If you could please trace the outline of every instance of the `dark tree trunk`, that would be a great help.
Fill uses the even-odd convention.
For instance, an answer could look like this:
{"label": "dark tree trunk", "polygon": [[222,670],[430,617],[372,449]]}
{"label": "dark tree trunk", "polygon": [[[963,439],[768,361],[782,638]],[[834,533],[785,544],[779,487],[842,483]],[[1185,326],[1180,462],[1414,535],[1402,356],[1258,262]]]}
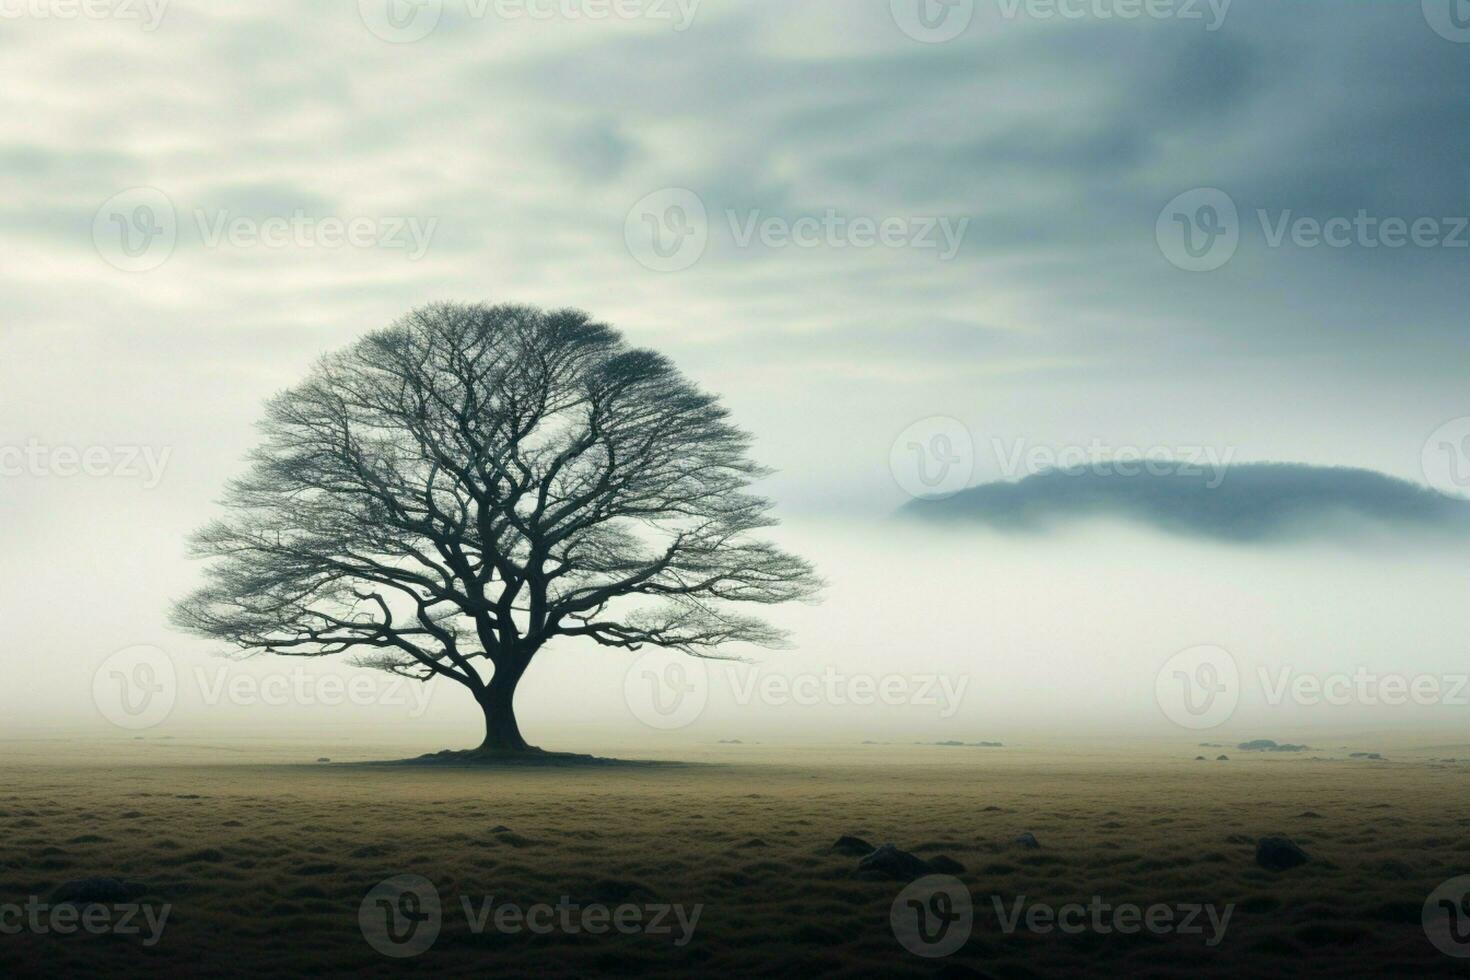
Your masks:
{"label": "dark tree trunk", "polygon": [[484,714],[486,730],[485,738],[478,750],[481,754],[505,754],[540,751],[534,747],[527,744],[520,732],[514,709],[514,694],[526,667],[517,668],[511,667],[497,667],[488,686],[479,701]]}

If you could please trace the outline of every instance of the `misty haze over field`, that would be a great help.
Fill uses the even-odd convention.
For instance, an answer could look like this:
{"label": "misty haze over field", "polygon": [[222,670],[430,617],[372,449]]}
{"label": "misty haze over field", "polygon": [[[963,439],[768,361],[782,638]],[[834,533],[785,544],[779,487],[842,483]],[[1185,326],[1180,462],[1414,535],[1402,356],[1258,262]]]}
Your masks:
{"label": "misty haze over field", "polygon": [[[474,713],[460,691],[430,687],[436,705],[264,706],[217,694],[219,677],[359,676],[336,660],[228,663],[165,625],[168,604],[196,581],[182,548],[252,444],[263,400],[301,378],[315,359],[431,298],[582,307],[673,359],[750,430],[788,541],[829,580],[824,603],[776,611],[794,648],[757,654],[761,676],[946,679],[957,705],[794,704],[740,691],[746,675],[709,664],[709,703],[697,721],[671,732],[650,728],[629,712],[622,686],[633,655],[562,642],[534,667],[522,692],[526,730],[574,748],[579,726],[650,744],[741,738],[1004,740],[1032,731],[1096,728],[1188,737],[1155,704],[1155,674],[1177,651],[1212,644],[1231,652],[1245,680],[1230,731],[1269,737],[1285,731],[1465,725],[1465,705],[1267,704],[1257,668],[1326,677],[1363,668],[1415,678],[1465,669],[1463,505],[1453,499],[1470,432],[1436,432],[1467,415],[1464,250],[1304,247],[1272,238],[1282,218],[1463,216],[1465,51],[1426,24],[1417,4],[1233,3],[1219,22],[1011,17],[985,2],[957,42],[925,44],[897,29],[888,3],[702,2],[688,22],[479,19],[452,2],[429,36],[400,45],[373,35],[354,4],[308,6],[278,0],[234,8],[175,2],[152,32],[124,21],[7,20],[0,51],[10,64],[0,174],[22,192],[0,207],[4,278],[0,605],[3,732],[69,731],[132,738],[93,709],[93,673],[116,649],[151,644],[170,654],[183,681],[174,714],[143,734],[363,731],[455,745]],[[1238,470],[1182,503],[1154,481],[1050,474],[1015,461],[1082,448],[1325,469]],[[1187,273],[1160,251],[1158,218],[1180,193],[1223,189],[1241,213],[1240,249],[1222,269]],[[639,202],[670,190],[691,191],[706,213],[704,252],[688,268],[659,272],[629,242]],[[177,221],[166,261],[134,272],[97,238],[110,201],[143,188],[163,193]],[[936,418],[964,427],[962,491],[931,505],[894,467],[910,430]],[[926,221],[941,248],[805,247],[759,231],[768,217],[850,231],[856,219]],[[274,246],[227,230],[302,217],[402,229],[368,247]],[[898,509],[951,515],[942,523],[894,520]]]}
{"label": "misty haze over field", "polygon": [[[636,655],[558,641],[529,672],[519,700],[523,727],[549,744],[587,744],[595,737],[674,752],[681,745],[798,737],[819,742],[1020,740],[1045,734],[1102,731],[1163,736],[1194,735],[1174,725],[1155,702],[1155,675],[1175,652],[1207,643],[1227,649],[1240,665],[1241,702],[1229,724],[1206,736],[1298,739],[1389,729],[1464,730],[1470,690],[1452,691],[1463,673],[1463,539],[1385,534],[1247,544],[1191,538],[1105,518],[1027,534],[976,527],[926,526],[877,518],[867,523],[790,520],[779,540],[817,556],[829,585],[824,603],[776,611],[771,618],[794,631],[793,650],[745,652],[751,664],[684,661],[707,684],[707,701],[694,721],[666,731],[648,727],[625,703],[624,682]],[[153,603],[187,585],[187,569],[151,541],[157,525],[140,518],[129,533],[110,531],[129,557],[115,567],[88,566],[106,597],[84,620],[33,625],[11,618],[8,644],[38,657],[10,689],[7,723],[15,733],[61,732],[112,735],[356,737],[437,746],[461,741],[476,725],[476,708],[457,686],[439,682],[424,687],[327,660],[223,660],[160,626]],[[154,644],[171,654],[179,676],[178,703],[165,723],[137,732],[117,729],[93,711],[89,697],[98,655],[84,656],[100,631],[114,638],[101,655],[132,644]],[[1438,678],[1447,703],[1297,701],[1272,694],[1287,679],[1347,676],[1361,668],[1378,675]],[[67,587],[64,575],[0,582],[7,596]],[[353,697],[322,683],[328,677],[356,678],[365,694]],[[45,569],[47,555],[35,552],[22,567]],[[897,686],[887,701],[873,690],[886,679]],[[82,550],[84,531],[69,542]]]}

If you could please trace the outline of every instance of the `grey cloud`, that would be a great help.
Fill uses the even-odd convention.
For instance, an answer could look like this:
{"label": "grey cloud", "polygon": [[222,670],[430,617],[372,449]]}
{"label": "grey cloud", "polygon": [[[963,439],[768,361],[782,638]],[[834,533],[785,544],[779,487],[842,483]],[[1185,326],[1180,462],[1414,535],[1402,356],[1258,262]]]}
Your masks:
{"label": "grey cloud", "polygon": [[1172,533],[1244,543],[1266,543],[1323,536],[1341,541],[1380,525],[1418,533],[1470,535],[1470,500],[1449,498],[1427,488],[1367,470],[1284,464],[1240,464],[1216,470],[1194,461],[1100,462],[1033,474],[1018,481],[985,484],[940,501],[916,501],[905,508],[904,515],[930,521],[982,524],[1008,531],[1035,532],[1077,520],[1110,518],[1137,522]]}

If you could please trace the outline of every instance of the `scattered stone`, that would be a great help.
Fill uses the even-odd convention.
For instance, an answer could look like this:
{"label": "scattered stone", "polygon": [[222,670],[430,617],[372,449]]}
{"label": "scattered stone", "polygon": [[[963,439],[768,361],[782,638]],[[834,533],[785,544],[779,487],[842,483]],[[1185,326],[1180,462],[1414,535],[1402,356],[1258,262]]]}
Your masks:
{"label": "scattered stone", "polygon": [[934,872],[953,875],[962,873],[966,870],[961,863],[945,855],[941,854],[928,860],[929,867]]}
{"label": "scattered stone", "polygon": [[718,744],[731,745],[739,745],[744,743],[739,739],[723,739],[718,741]]}
{"label": "scattered stone", "polygon": [[1228,755],[1221,754],[1216,757],[1216,761],[1229,761]]}
{"label": "scattered stone", "polygon": [[856,873],[861,877],[906,881],[917,879],[929,873],[930,867],[926,862],[912,854],[898,849],[889,842],[880,846],[859,861]]}
{"label": "scattered stone", "polygon": [[1279,743],[1269,739],[1258,739],[1237,744],[1236,748],[1245,751],[1295,752],[1306,751],[1309,747],[1305,745],[1298,745],[1287,743]]}
{"label": "scattered stone", "polygon": [[52,893],[52,903],[59,904],[87,905],[96,903],[109,904],[128,902],[143,894],[147,889],[140,884],[111,877],[89,877],[64,882]]}
{"label": "scattered stone", "polygon": [[1267,870],[1276,871],[1284,871],[1307,863],[1309,859],[1305,852],[1292,841],[1284,837],[1264,837],[1257,842],[1256,863]]}
{"label": "scattered stone", "polygon": [[857,837],[845,835],[838,838],[831,847],[832,850],[845,855],[860,857],[870,854],[874,851],[874,847],[869,842]]}
{"label": "scattered stone", "polygon": [[1383,756],[1379,753],[1375,752],[1355,752],[1350,754],[1350,758],[1370,760],[1382,760]]}
{"label": "scattered stone", "polygon": [[1299,818],[1314,819],[1322,819],[1322,814],[1309,810],[1299,814]]}
{"label": "scattered stone", "polygon": [[1042,846],[1032,832],[1025,832],[1015,838],[1014,843],[1026,849],[1038,849]]}
{"label": "scattered stone", "polygon": [[1201,755],[1197,755],[1195,758],[1195,761],[1207,761],[1205,756]]}
{"label": "scattered stone", "polygon": [[315,760],[319,763],[330,763],[331,759],[328,757],[320,757]]}

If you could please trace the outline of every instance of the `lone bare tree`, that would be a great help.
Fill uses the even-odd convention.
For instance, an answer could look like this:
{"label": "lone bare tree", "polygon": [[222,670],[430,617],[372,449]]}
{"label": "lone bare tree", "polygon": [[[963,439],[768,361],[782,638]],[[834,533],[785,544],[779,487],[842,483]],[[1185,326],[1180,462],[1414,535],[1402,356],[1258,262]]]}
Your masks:
{"label": "lone bare tree", "polygon": [[306,380],[270,401],[248,473],[226,489],[228,519],[211,523],[193,537],[194,556],[210,559],[205,586],[176,605],[175,624],[250,652],[313,657],[355,651],[353,662],[422,681],[443,677],[465,686],[485,713],[484,753],[531,752],[516,723],[513,695],[534,657],[555,637],[581,637],[616,648],[664,647],[707,657],[729,642],[777,645],[783,634],[757,618],[731,611],[733,603],[772,604],[811,596],[819,585],[808,563],[749,534],[772,523],[769,502],[748,492],[750,482],[766,472],[748,459],[749,436],[727,422],[727,412],[658,353],[628,347],[617,332],[577,311],[444,304],[428,306],[322,360]]}

